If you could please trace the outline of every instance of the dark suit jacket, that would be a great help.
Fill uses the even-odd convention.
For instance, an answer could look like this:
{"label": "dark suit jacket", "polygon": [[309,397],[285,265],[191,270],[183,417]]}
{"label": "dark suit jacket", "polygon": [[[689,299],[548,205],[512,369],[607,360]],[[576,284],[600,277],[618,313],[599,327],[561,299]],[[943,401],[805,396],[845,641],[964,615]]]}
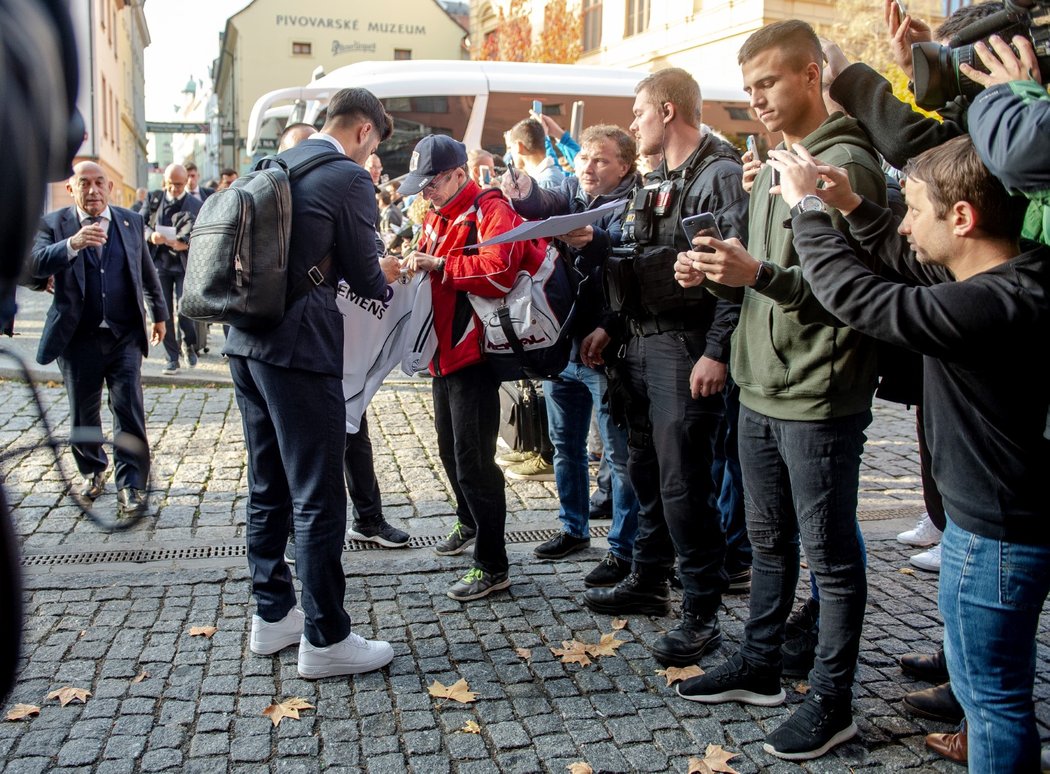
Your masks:
{"label": "dark suit jacket", "polygon": [[[288,267],[289,288],[293,287],[331,250],[334,256],[327,281],[296,300],[287,310],[281,324],[266,331],[249,331],[231,327],[224,354],[251,358],[273,365],[341,377],[343,372],[343,319],[335,300],[334,286],[339,278],[345,279],[355,293],[368,298],[382,298],[388,288],[378,264],[375,228],[377,210],[371,176],[360,166],[347,158],[326,163],[291,181],[292,217]],[[334,150],[334,146],[323,140],[307,140],[280,155],[291,167],[315,155]]]}
{"label": "dark suit jacket", "polygon": [[[46,319],[37,354],[37,362],[46,364],[63,354],[78,326],[83,309],[85,284],[84,263],[79,253],[69,262],[66,240],[78,232],[80,226],[75,206],[49,213],[44,217],[34,243],[31,258],[32,276],[40,280],[54,274],[54,297]],[[149,301],[153,321],[167,321],[168,315],[157,273],[144,240],[142,216],[127,209],[110,205],[114,228],[119,230],[143,323],[136,331],[136,342],[145,357],[148,351],[147,323],[144,298]]]}
{"label": "dark suit jacket", "polygon": [[[187,193],[183,202],[181,210],[173,215],[171,224],[176,230],[176,238],[189,245],[191,232],[197,215],[200,210],[202,203]],[[159,219],[159,210],[163,202],[165,194],[164,190],[157,190],[150,193],[141,212],[146,225],[154,229]],[[159,251],[176,252],[165,246],[160,246],[147,243],[148,249],[156,261]],[[185,272],[188,258],[188,251],[182,251],[176,253],[181,261],[182,271]],[[162,260],[162,266],[166,265]]]}
{"label": "dark suit jacket", "polygon": [[[198,190],[200,194],[200,203],[202,203],[211,195],[215,192],[214,189],[200,186]],[[187,194],[194,198],[189,192],[187,188]]]}

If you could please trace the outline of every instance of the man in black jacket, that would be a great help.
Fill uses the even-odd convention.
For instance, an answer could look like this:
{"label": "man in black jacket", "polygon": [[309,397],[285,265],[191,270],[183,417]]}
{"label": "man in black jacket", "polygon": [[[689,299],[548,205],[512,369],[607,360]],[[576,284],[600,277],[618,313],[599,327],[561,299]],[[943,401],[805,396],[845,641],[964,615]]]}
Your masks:
{"label": "man in black jacket", "polygon": [[[895,238],[891,214],[852,193],[840,169],[822,166],[798,147],[798,156],[777,152],[772,163],[781,171],[783,197],[793,206],[808,198],[817,204],[795,208],[791,226],[806,278],[823,305],[843,322],[872,337],[920,351],[924,356],[926,423],[934,467],[949,519],[943,540],[939,604],[945,624],[945,649],[952,686],[967,718],[970,771],[1038,771],[1039,739],[1032,698],[1037,622],[1050,588],[1050,531],[1046,523],[1045,472],[1050,466],[1050,442],[1043,433],[1050,387],[1040,355],[1050,334],[1050,248],[1019,240],[1027,201],[1010,195],[981,162],[969,137],[958,137],[922,154],[907,164],[909,212],[899,228],[914,256]],[[821,200],[842,211],[861,246],[894,266],[914,284],[910,286],[879,277],[854,258],[843,236],[832,227]]]}

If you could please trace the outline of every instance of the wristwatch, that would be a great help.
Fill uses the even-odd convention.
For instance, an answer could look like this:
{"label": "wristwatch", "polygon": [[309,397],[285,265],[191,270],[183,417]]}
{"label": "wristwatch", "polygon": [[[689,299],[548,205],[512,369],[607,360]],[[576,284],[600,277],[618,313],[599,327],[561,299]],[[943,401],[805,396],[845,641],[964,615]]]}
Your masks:
{"label": "wristwatch", "polygon": [[754,282],[751,287],[756,291],[760,292],[765,289],[773,278],[774,272],[772,264],[763,260],[759,265]]}
{"label": "wristwatch", "polygon": [[827,213],[827,207],[823,201],[817,196],[812,194],[806,194],[790,211],[791,219],[804,212],[812,212],[817,211]]}

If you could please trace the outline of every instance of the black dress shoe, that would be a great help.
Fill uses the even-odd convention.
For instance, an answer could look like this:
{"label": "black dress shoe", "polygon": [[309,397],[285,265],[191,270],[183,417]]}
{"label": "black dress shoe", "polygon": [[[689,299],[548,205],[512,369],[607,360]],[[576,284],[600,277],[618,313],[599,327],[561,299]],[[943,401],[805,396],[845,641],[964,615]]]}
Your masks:
{"label": "black dress shoe", "polygon": [[147,499],[144,491],[136,488],[128,487],[120,490],[118,494],[118,498],[121,514],[125,516],[136,516],[145,512],[147,508]]}
{"label": "black dress shoe", "polygon": [[106,478],[105,471],[86,476],[77,492],[80,497],[93,501],[103,494]]}
{"label": "black dress shoe", "polygon": [[649,615],[666,615],[670,609],[670,593],[666,579],[633,572],[612,588],[593,588],[586,591],[583,598],[587,607],[597,612],[619,615],[634,613]]}
{"label": "black dress shoe", "polygon": [[949,682],[935,687],[905,694],[902,700],[902,704],[907,711],[917,716],[953,724],[959,723],[964,718],[964,711],[954,696]]}
{"label": "black dress shoe", "polygon": [[902,671],[906,674],[914,678],[937,684],[946,682],[949,678],[943,647],[938,649],[934,654],[910,653],[902,655],[899,660]]}
{"label": "black dress shoe", "polygon": [[589,512],[589,519],[593,520],[610,519],[612,518],[612,512],[611,507],[599,506],[598,507],[591,505]]}
{"label": "black dress shoe", "polygon": [[548,560],[562,558],[571,554],[585,549],[590,546],[590,539],[586,537],[577,537],[563,531],[553,538],[541,544],[534,549],[534,554],[537,558]]}
{"label": "black dress shoe", "polygon": [[677,666],[681,667],[696,664],[703,655],[719,647],[722,641],[717,615],[706,617],[698,616],[684,611],[680,624],[656,640],[653,646],[653,655],[658,662],[666,666]]}

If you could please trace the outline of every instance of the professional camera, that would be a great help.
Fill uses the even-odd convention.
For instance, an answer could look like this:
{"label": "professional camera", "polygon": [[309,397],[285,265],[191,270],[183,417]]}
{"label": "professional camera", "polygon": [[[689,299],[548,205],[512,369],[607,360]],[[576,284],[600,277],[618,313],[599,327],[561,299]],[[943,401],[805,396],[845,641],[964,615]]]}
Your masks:
{"label": "professional camera", "polygon": [[912,48],[915,99],[918,106],[932,110],[939,109],[960,95],[972,100],[984,87],[960,73],[960,65],[966,63],[983,72],[988,72],[975,53],[973,44],[997,33],[1008,44],[1015,35],[1027,36],[1033,43],[1043,81],[1050,81],[1050,3],[1045,0],[1005,0],[1005,8],[966,27],[950,39],[947,46],[932,42],[915,43]]}

